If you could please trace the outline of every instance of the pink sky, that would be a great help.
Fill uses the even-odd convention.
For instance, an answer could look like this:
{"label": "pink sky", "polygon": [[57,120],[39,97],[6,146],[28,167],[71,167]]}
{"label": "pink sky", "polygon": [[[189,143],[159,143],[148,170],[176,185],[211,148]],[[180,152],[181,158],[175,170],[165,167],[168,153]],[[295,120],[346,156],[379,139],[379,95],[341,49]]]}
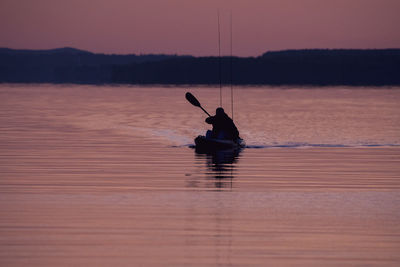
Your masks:
{"label": "pink sky", "polygon": [[233,41],[234,54],[240,56],[257,56],[269,50],[300,49],[307,48],[400,48],[399,26],[400,22],[400,0],[230,0],[114,0],[0,0],[0,46],[19,49],[48,49],[68,46],[99,53],[136,54],[158,53],[177,54],[190,54],[198,56],[218,55],[217,10],[220,8],[222,53],[229,54],[229,19],[231,10],[233,15]]}

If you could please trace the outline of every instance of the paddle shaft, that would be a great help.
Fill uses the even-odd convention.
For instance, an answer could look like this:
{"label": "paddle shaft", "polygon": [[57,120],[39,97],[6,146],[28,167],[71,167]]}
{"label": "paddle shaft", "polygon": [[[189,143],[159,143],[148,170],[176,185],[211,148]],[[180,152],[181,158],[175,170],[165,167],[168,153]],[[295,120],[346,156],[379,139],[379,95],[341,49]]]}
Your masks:
{"label": "paddle shaft", "polygon": [[202,106],[199,106],[210,118],[211,116]]}

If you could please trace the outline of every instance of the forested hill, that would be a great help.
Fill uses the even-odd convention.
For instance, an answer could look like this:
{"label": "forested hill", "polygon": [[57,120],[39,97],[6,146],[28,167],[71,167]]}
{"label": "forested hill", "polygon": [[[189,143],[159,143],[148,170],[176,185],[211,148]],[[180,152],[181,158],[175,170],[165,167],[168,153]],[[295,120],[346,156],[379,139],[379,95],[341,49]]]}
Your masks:
{"label": "forested hill", "polygon": [[201,57],[166,55],[113,55],[97,54],[72,48],[65,48],[49,50],[14,50],[0,47],[0,82],[73,83],[86,83],[90,84],[111,83],[152,84],[219,84],[219,59],[222,65],[222,83],[230,83],[231,79],[234,84],[253,85],[269,84],[274,85],[400,85],[400,49],[368,50],[291,50],[272,52],[268,52],[258,57],[224,57],[220,59],[216,57]]}

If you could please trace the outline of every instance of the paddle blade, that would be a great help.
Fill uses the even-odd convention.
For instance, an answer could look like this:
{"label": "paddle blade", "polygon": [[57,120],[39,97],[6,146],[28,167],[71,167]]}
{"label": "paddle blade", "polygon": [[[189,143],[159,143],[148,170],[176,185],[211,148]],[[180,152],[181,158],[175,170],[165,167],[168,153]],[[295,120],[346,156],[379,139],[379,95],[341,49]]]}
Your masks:
{"label": "paddle blade", "polygon": [[197,107],[200,107],[201,106],[199,101],[189,92],[187,92],[185,96],[188,101],[193,105]]}

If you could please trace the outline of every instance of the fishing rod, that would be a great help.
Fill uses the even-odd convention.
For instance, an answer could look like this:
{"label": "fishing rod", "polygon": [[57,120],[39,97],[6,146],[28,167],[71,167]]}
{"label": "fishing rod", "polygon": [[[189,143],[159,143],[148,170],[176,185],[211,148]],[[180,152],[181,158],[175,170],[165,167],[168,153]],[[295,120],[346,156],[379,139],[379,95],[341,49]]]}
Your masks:
{"label": "fishing rod", "polygon": [[[233,84],[233,52],[233,46],[232,21],[232,11],[230,14],[230,73],[231,95],[231,103],[232,121],[234,117]],[[218,24],[218,33],[219,55],[219,68],[220,90],[220,107],[222,107],[222,89],[221,68],[221,61],[220,32],[220,24],[219,13],[219,9],[217,10]],[[209,116],[211,116],[201,105],[194,95],[189,92],[187,92],[185,96],[188,101],[193,105],[200,108]]]}
{"label": "fishing rod", "polygon": [[219,71],[219,75],[220,93],[220,107],[222,107],[222,80],[221,75],[222,77],[221,71],[222,73],[221,56],[221,46],[220,29],[220,16],[219,9],[217,10],[218,28],[218,50],[219,52],[218,57]]}
{"label": "fishing rod", "polygon": [[[231,98],[231,107],[232,121],[234,118],[234,105],[233,84],[233,33],[232,10],[230,13],[230,76]],[[220,34],[221,36],[220,25],[220,13],[218,8],[217,12],[218,24],[218,55],[219,73],[220,95],[220,107],[222,107],[222,70],[221,51],[221,39]]]}
{"label": "fishing rod", "polygon": [[234,106],[233,95],[233,49],[232,24],[232,10],[230,13],[230,77],[231,95],[231,105],[232,121],[234,118],[234,109],[233,104]]}

